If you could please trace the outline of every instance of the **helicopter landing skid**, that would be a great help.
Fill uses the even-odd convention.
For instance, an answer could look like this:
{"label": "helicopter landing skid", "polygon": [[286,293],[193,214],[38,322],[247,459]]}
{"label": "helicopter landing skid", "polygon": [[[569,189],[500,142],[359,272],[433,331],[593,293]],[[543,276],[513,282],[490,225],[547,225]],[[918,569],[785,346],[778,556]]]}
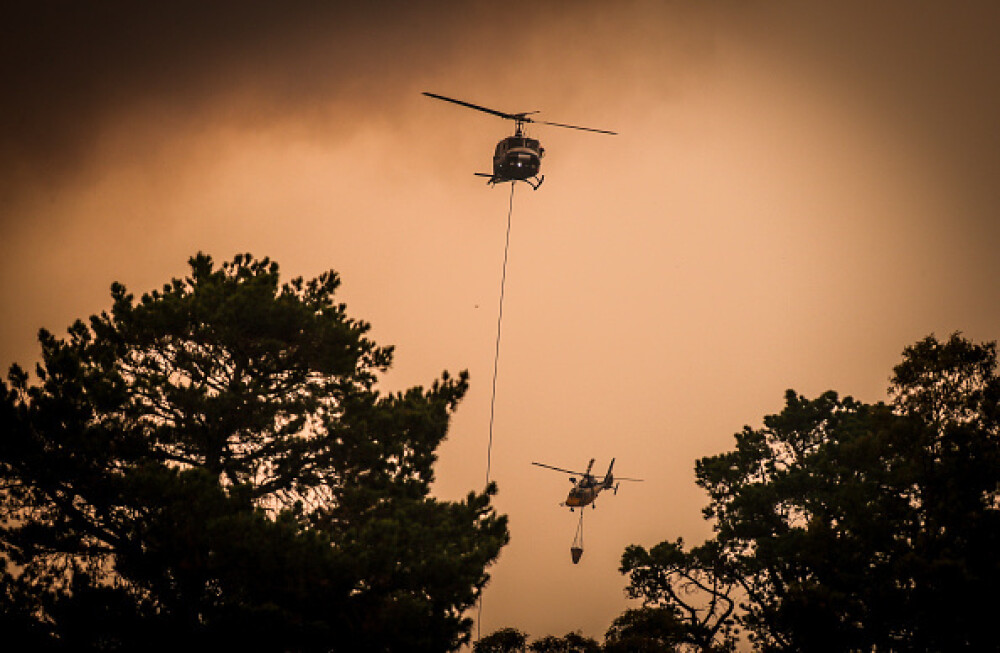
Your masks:
{"label": "helicopter landing skid", "polygon": [[541,185],[544,180],[544,175],[532,178],[518,179],[507,179],[486,173],[474,173],[475,176],[488,177],[487,184],[492,186],[501,183],[509,182],[514,183],[518,181],[522,181],[532,187],[533,190],[537,190]]}
{"label": "helicopter landing skid", "polygon": [[535,178],[536,182],[532,182],[532,179],[525,179],[521,181],[523,181],[532,187],[533,190],[537,190],[540,187],[544,180],[544,175]]}

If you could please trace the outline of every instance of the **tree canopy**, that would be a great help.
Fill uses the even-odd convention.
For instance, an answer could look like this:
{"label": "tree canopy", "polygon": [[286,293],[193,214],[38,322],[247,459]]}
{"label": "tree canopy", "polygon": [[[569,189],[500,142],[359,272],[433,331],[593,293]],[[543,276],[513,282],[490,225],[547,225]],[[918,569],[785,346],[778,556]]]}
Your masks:
{"label": "tree canopy", "polygon": [[526,650],[528,634],[513,627],[504,627],[476,640],[473,649],[474,653],[522,653]]}
{"label": "tree canopy", "polygon": [[627,610],[616,618],[606,633],[603,650],[607,653],[659,653],[678,649],[688,641],[684,625],[673,608],[667,607],[643,607]]}
{"label": "tree canopy", "polygon": [[46,648],[67,650],[164,649],[188,645],[290,650],[451,651],[468,638],[471,621],[463,616],[488,580],[485,570],[508,540],[506,520],[490,507],[493,485],[456,503],[430,497],[435,451],[445,437],[452,412],[468,388],[467,374],[444,374],[429,387],[382,395],[377,379],[391,364],[392,350],[368,339],[369,324],[350,318],[334,297],[340,281],[335,273],[280,283],[278,264],[243,254],[219,267],[203,253],[190,260],[190,274],[136,300],[120,283],[112,286],[112,310],[72,324],[65,339],[40,331],[41,359],[34,378],[15,364],[0,388],[0,544],[4,567],[0,585],[1,623]]}
{"label": "tree canopy", "polygon": [[866,404],[830,391],[810,400],[789,390],[781,413],[764,417],[763,428],[746,428],[735,436],[735,450],[697,461],[696,481],[710,496],[704,515],[714,523],[714,537],[698,547],[686,548],[680,538],[652,547],[630,546],[623,555],[621,571],[629,576],[629,594],[650,606],[661,606],[682,619],[688,643],[707,651],[731,647],[732,623],[739,623],[759,648],[810,650],[984,650],[995,646],[996,634],[991,618],[999,605],[994,592],[1000,578],[998,489],[1000,485],[1000,380],[997,376],[995,343],[976,344],[956,334],[942,342],[932,335],[905,349],[892,377],[889,403]]}
{"label": "tree canopy", "polygon": [[536,653],[599,653],[603,650],[601,645],[595,640],[576,632],[571,632],[562,637],[547,635],[534,640],[529,645],[528,640],[528,634],[514,628],[506,627],[497,630],[479,639],[475,644],[473,649],[475,653],[522,653],[529,651]]}
{"label": "tree canopy", "polygon": [[529,650],[534,653],[600,653],[602,647],[596,640],[575,632],[571,632],[562,637],[547,635],[532,642],[529,646]]}

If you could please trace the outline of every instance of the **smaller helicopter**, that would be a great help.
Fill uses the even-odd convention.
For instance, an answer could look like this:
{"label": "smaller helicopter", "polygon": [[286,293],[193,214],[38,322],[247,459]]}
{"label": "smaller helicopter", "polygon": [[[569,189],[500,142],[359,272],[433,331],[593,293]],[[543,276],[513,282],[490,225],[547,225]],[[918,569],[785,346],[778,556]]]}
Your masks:
{"label": "smaller helicopter", "polygon": [[565,502],[561,505],[569,507],[571,512],[577,507],[583,507],[589,504],[593,504],[601,490],[612,489],[616,495],[619,485],[618,481],[628,481],[639,482],[644,479],[621,477],[616,479],[613,475],[612,471],[615,460],[613,457],[607,472],[602,481],[590,473],[596,459],[591,459],[585,472],[578,472],[564,469],[537,462],[532,462],[533,465],[580,476],[579,480],[571,477],[569,481],[575,485],[570,491]]}
{"label": "smaller helicopter", "polygon": [[488,185],[506,182],[524,181],[536,191],[544,180],[544,176],[538,175],[544,151],[538,140],[525,136],[523,127],[527,122],[613,135],[617,132],[532,119],[528,114],[539,113],[535,111],[512,114],[499,111],[464,101],[427,92],[423,92],[426,96],[460,105],[514,121],[515,125],[515,132],[513,136],[506,137],[497,144],[493,159],[493,173],[473,173],[478,176],[488,177]]}

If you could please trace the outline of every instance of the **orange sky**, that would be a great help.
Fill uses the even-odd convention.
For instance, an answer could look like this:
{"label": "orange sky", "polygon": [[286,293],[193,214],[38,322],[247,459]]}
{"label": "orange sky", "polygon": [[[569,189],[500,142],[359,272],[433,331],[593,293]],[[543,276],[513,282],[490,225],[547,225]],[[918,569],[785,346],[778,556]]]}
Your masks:
{"label": "orange sky", "polygon": [[[186,271],[186,258],[201,249],[222,261],[243,250],[278,260],[287,275],[340,271],[348,312],[371,323],[378,342],[396,345],[396,364],[383,383],[388,390],[431,381],[444,369],[471,371],[472,388],[441,451],[436,493],[454,499],[483,484],[496,317],[509,188],[488,188],[472,172],[489,170],[492,148],[511,128],[497,118],[420,96],[427,90],[511,112],[541,110],[540,119],[618,130],[614,137],[543,127],[531,130],[546,146],[544,187],[515,189],[494,434],[493,473],[514,536],[494,570],[484,605],[483,633],[509,624],[537,636],[577,630],[598,638],[627,605],[616,564],[625,545],[682,537],[697,542],[708,534],[693,476],[694,460],[730,448],[734,431],[780,409],[788,386],[811,396],[830,388],[869,401],[881,399],[902,347],[931,332],[994,340],[999,336],[1000,52],[1000,11],[991,3],[837,3],[822,11],[790,3],[598,2],[504,3],[352,3],[350,11],[301,3],[220,3],[208,14],[200,3],[100,3],[100,8],[67,2],[6,12],[0,45],[6,99],[0,109],[0,366],[34,361],[38,327],[61,332],[72,320],[107,308],[110,282],[120,280],[138,294]],[[601,471],[613,455],[620,474],[645,478],[587,512],[586,551],[579,566],[568,559],[576,518],[558,506],[569,486],[563,475],[529,466],[532,459],[575,469],[594,456]]]}

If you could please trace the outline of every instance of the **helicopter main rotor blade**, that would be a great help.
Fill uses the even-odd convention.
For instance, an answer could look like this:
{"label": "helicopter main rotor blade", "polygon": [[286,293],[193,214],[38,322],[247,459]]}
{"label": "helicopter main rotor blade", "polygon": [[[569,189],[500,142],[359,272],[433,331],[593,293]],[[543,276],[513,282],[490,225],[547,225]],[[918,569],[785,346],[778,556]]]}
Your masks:
{"label": "helicopter main rotor blade", "polygon": [[570,474],[574,474],[583,476],[586,473],[576,471],[568,470],[556,467],[549,465],[536,462],[532,462],[531,464],[542,467]]}
{"label": "helicopter main rotor blade", "polygon": [[644,479],[631,478],[627,477],[622,477],[614,476],[614,480],[617,482],[618,481],[625,481],[642,482]]}
{"label": "helicopter main rotor blade", "polygon": [[616,135],[619,133],[612,131],[579,126],[546,121],[536,120],[528,118],[524,118],[525,122],[530,122],[579,130],[612,135]]}
{"label": "helicopter main rotor blade", "polygon": [[453,103],[470,108],[481,111],[507,119],[516,120],[517,116],[507,113],[502,112],[478,105],[464,101],[423,91],[423,95],[433,98]]}

